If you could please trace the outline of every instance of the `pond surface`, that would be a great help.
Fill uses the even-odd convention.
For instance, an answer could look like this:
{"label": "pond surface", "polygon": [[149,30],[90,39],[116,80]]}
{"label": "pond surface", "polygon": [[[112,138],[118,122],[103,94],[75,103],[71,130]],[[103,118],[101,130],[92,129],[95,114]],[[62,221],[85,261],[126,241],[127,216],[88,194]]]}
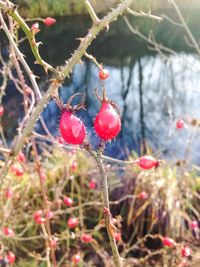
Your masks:
{"label": "pond surface", "polygon": [[[165,43],[179,52],[167,58],[152,52],[146,43],[129,32],[122,18],[118,23],[113,24],[108,33],[102,33],[94,42],[89,50],[108,70],[110,75],[105,84],[109,98],[116,102],[120,109],[122,122],[122,131],[115,140],[107,144],[106,153],[117,158],[126,158],[132,149],[142,154],[148,147],[170,159],[186,159],[190,162],[198,163],[200,159],[199,149],[200,143],[199,133],[200,129],[198,120],[200,120],[200,61],[198,56],[192,52],[191,48],[181,42],[177,44],[176,38],[180,37],[182,29],[178,30],[172,27],[168,29],[169,24],[158,25],[151,21],[141,26],[144,31],[148,31],[148,27],[154,29],[155,35],[162,30],[165,34],[160,34],[158,39],[164,42],[173,34],[173,40]],[[89,21],[85,18],[78,18],[74,22],[74,18],[61,18],[55,27],[45,29],[37,38],[45,43],[41,48],[41,53],[48,62],[58,65],[62,63],[78,45],[77,37],[84,36],[89,26]],[[99,86],[98,69],[92,62],[85,59],[81,63],[75,66],[71,79],[67,81],[60,91],[60,96],[65,102],[74,92],[85,92],[87,112],[82,110],[78,115],[83,118],[87,126],[89,138],[95,146],[98,142],[93,129],[93,120],[98,111],[100,106],[94,94],[94,90]],[[52,100],[42,114],[50,130],[56,137],[58,134],[59,111]],[[33,71],[43,79],[43,71],[37,66],[33,64],[33,60],[26,45],[22,45],[22,50],[26,55]],[[175,125],[178,118],[184,119],[187,127],[177,131]],[[36,125],[37,130],[41,131],[40,125]],[[140,27],[142,22],[137,22]]]}

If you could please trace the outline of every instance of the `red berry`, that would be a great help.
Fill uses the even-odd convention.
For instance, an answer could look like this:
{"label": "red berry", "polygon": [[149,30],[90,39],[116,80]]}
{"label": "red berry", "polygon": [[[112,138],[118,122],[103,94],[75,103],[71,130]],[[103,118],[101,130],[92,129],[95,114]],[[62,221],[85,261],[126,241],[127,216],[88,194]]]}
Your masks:
{"label": "red berry", "polygon": [[73,217],[74,218],[69,218],[67,222],[67,224],[70,229],[75,228],[78,224],[79,223],[77,218]]}
{"label": "red berry", "polygon": [[138,165],[139,166],[142,168],[148,170],[146,169],[150,169],[154,167],[155,167],[155,168],[159,166],[159,161],[154,158],[151,156],[145,155],[147,156],[143,156],[141,157],[137,160],[136,161],[136,162]]}
{"label": "red berry", "polygon": [[7,255],[7,258],[9,262],[11,265],[14,264],[14,263],[16,259],[16,258],[15,254],[10,251],[9,251]]}
{"label": "red berry", "polygon": [[109,74],[108,70],[106,69],[102,69],[104,68],[100,69],[99,74],[99,78],[102,80],[106,80],[108,78]]}
{"label": "red berry", "polygon": [[190,256],[192,252],[191,248],[187,247],[189,246],[184,246],[183,248],[182,246],[181,253],[182,257],[189,257]]}
{"label": "red berry", "polygon": [[77,170],[78,166],[78,165],[77,161],[73,161],[71,166],[71,170],[74,172]]}
{"label": "red berry", "polygon": [[95,119],[94,124],[94,128],[98,136],[102,139],[106,141],[110,140],[116,137],[120,131],[121,129],[121,122],[120,117],[111,103],[104,101],[103,100],[101,108]]}
{"label": "red berry", "polygon": [[72,112],[64,110],[62,113],[60,121],[60,131],[62,136],[65,141],[69,144],[79,145],[82,144],[85,138],[85,131],[86,133],[85,127],[83,123],[79,118],[72,114]]}
{"label": "red berry", "polygon": [[192,221],[190,225],[191,228],[193,229],[197,229],[198,227],[198,221]]}
{"label": "red berry", "polygon": [[7,227],[4,227],[3,231],[6,236],[10,236],[10,237],[14,236],[14,231],[11,229]]}
{"label": "red berry", "polygon": [[55,214],[51,211],[47,211],[46,214],[46,218],[48,219],[52,219],[54,215]]}
{"label": "red berry", "polygon": [[116,241],[117,242],[121,241],[121,233],[119,233],[115,232],[114,235],[114,237]]}
{"label": "red berry", "polygon": [[16,164],[15,164],[11,166],[11,171],[17,176],[22,176],[23,175],[23,171],[22,167]]}
{"label": "red berry", "polygon": [[44,19],[44,24],[47,26],[51,26],[56,23],[56,19],[55,19],[51,17],[48,17]]}
{"label": "red berry", "polygon": [[26,160],[26,158],[23,152],[19,152],[19,154],[17,156],[17,160],[21,162],[25,162]]}
{"label": "red berry", "polygon": [[1,118],[4,114],[4,107],[2,106],[0,106],[0,116]]}
{"label": "red berry", "polygon": [[57,241],[55,239],[51,239],[49,244],[50,248],[55,249],[56,249],[57,245]]}
{"label": "red berry", "polygon": [[81,258],[80,253],[76,253],[78,254],[74,254],[72,258],[72,262],[76,264],[80,262],[81,260]]}
{"label": "red berry", "polygon": [[67,207],[71,207],[73,204],[73,200],[69,197],[65,197],[63,201],[64,201],[64,202]]}
{"label": "red berry", "polygon": [[38,217],[35,219],[35,223],[38,224],[44,224],[46,221],[46,219],[42,217]]}
{"label": "red berry", "polygon": [[88,234],[83,234],[81,237],[82,242],[85,243],[90,243],[92,240],[92,236]]}
{"label": "red berry", "polygon": [[182,260],[178,266],[179,267],[188,266],[189,264],[187,260]]}
{"label": "red berry", "polygon": [[138,195],[138,199],[139,198],[143,200],[144,200],[148,198],[148,194],[144,191],[143,191]]}
{"label": "red berry", "polygon": [[9,189],[6,189],[5,193],[5,197],[8,199],[12,197],[13,193],[11,189],[7,188]]}
{"label": "red berry", "polygon": [[35,34],[40,31],[39,27],[39,23],[37,22],[35,23],[31,26],[32,33],[33,32]]}
{"label": "red berry", "polygon": [[164,237],[163,240],[162,239],[164,245],[169,247],[173,247],[175,245],[175,241],[171,238],[167,237]]}
{"label": "red berry", "polygon": [[177,120],[176,124],[176,128],[179,129],[185,128],[184,127],[184,123],[185,125],[184,120],[180,119],[178,120]]}
{"label": "red berry", "polygon": [[95,181],[93,180],[92,179],[89,183],[89,188],[93,190],[97,188],[97,185]]}
{"label": "red berry", "polygon": [[42,210],[38,210],[34,213],[34,217],[33,215],[35,221],[42,216],[43,212]]}
{"label": "red berry", "polygon": [[16,174],[15,172],[16,176],[22,176],[23,174],[23,169],[22,168],[18,168],[17,170],[16,168]]}

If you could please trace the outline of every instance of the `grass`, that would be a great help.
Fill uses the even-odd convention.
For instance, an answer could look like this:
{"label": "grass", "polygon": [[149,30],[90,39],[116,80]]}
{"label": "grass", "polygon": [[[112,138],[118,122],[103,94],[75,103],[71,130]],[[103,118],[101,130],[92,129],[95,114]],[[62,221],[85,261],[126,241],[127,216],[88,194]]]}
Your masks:
{"label": "grass", "polygon": [[[141,171],[138,167],[129,165],[122,167],[112,163],[109,167],[109,177],[111,204],[111,211],[116,220],[116,226],[121,233],[122,237],[118,244],[121,255],[127,259],[126,266],[132,266],[134,261],[137,266],[148,266],[154,262],[159,266],[175,266],[181,261],[180,254],[180,245],[189,244],[192,248],[195,256],[189,260],[189,265],[198,258],[198,234],[191,231],[189,226],[192,220],[199,220],[199,181],[198,174],[195,169],[188,171],[185,167],[164,163],[158,169],[147,171]],[[42,145],[43,152],[40,157],[43,169],[46,175],[46,181],[49,203],[54,216],[51,222],[51,231],[58,240],[58,247],[56,251],[57,259],[61,266],[69,266],[73,254],[80,250],[83,262],[87,262],[88,266],[105,266],[110,248],[103,221],[99,175],[94,162],[84,152],[67,151],[59,147],[50,147]],[[7,201],[2,194],[1,199],[1,215],[2,226],[8,226],[14,230],[16,234],[13,238],[2,236],[5,247],[17,255],[17,266],[23,267],[28,266],[44,266],[41,260],[36,262],[37,255],[45,256],[45,241],[41,234],[41,225],[36,225],[33,219],[33,215],[36,210],[42,209],[42,198],[39,179],[35,170],[35,166],[30,153],[29,161],[23,164],[25,172],[22,177],[17,177],[10,172],[9,174],[7,187],[11,187],[14,192],[13,198]],[[174,249],[164,249],[162,243],[162,236],[169,236],[177,241],[178,246]],[[72,230],[67,228],[67,219],[71,216],[76,216],[79,220],[79,226]],[[83,232],[91,234],[94,240],[91,244],[85,244],[81,242],[80,238]],[[75,202],[74,207],[68,208],[63,205],[63,199],[66,195],[71,197]],[[92,179],[97,183],[97,189],[93,190],[89,188],[89,183]],[[139,195],[142,191],[147,193],[147,199],[139,199]],[[78,165],[77,169],[71,168],[75,160]]]}

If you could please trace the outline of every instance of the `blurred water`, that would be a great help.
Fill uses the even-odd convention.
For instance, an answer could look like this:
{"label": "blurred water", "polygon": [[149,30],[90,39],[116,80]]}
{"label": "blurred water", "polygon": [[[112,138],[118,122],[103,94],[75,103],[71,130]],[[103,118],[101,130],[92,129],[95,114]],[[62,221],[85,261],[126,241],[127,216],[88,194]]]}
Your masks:
{"label": "blurred water", "polygon": [[[199,57],[191,52],[191,48],[185,43],[183,29],[174,27],[168,22],[159,23],[149,22],[145,20],[137,21],[133,19],[132,23],[147,32],[151,29],[155,32],[155,38],[171,48],[176,50],[177,54],[168,57],[154,54],[147,48],[147,44],[131,34],[125,25],[123,20],[119,19],[110,29],[107,33],[103,32],[92,44],[88,52],[94,55],[99,62],[103,62],[105,67],[109,70],[110,76],[105,84],[109,98],[116,102],[120,109],[122,122],[122,131],[116,139],[106,145],[106,153],[118,158],[126,158],[132,149],[142,154],[141,144],[144,138],[148,146],[156,152],[161,153],[166,157],[172,159],[186,159],[191,162],[198,163],[200,159],[199,150],[199,127],[190,126],[193,118],[200,120],[199,110],[200,102],[200,64]],[[85,35],[90,24],[89,17],[64,17],[58,19],[53,28],[41,26],[41,30],[36,39],[45,43],[40,48],[41,56],[54,66],[64,64],[64,60],[69,57],[73,51],[79,44],[76,38]],[[98,71],[97,67],[90,61],[83,60],[82,64],[76,65],[71,78],[60,91],[60,96],[65,102],[74,92],[85,92],[87,112],[83,111],[78,113],[87,126],[88,136],[95,147],[99,142],[93,130],[93,120],[100,107],[94,93],[95,88],[99,86]],[[18,124],[23,116],[23,106],[18,104],[22,102],[21,96],[14,93],[14,86],[10,84],[3,102],[7,108],[8,117],[3,120],[6,135],[11,141],[16,132]],[[59,135],[58,126],[60,113],[54,102],[51,100],[42,114],[48,127],[54,136]],[[21,48],[34,74],[38,75],[43,80],[47,79],[42,68],[34,63],[34,59],[28,44],[22,41]],[[181,130],[175,130],[175,121],[180,118],[186,120],[186,127]],[[195,23],[192,30],[197,38],[199,33]],[[36,127],[37,131],[42,132],[42,126],[38,123]],[[196,14],[197,21],[200,14]],[[42,81],[40,87],[44,87]],[[191,18],[195,17],[192,12]]]}
{"label": "blurred water", "polygon": [[[188,161],[198,163],[200,158],[199,149],[200,140],[199,137],[199,127],[193,127],[190,122],[193,118],[200,120],[199,108],[200,104],[200,62],[196,55],[181,53],[171,57],[167,60],[163,60],[159,55],[155,56],[146,56],[137,61],[131,68],[126,66],[122,67],[105,66],[108,70],[110,74],[109,80],[104,82],[109,98],[116,102],[120,109],[123,124],[122,131],[119,136],[115,140],[108,144],[106,153],[122,159],[127,156],[132,149],[140,152],[140,144],[143,137],[147,140],[147,144],[156,151],[160,151],[166,157],[174,159],[178,158],[183,160],[186,156]],[[86,92],[86,100],[87,112],[83,111],[79,114],[84,120],[87,126],[89,138],[95,146],[97,142],[97,138],[93,130],[93,120],[99,109],[99,104],[94,94],[95,88],[99,86],[98,69],[90,62],[86,61],[75,66],[70,84],[63,87],[60,91],[61,98],[66,102],[70,95],[76,92]],[[48,126],[55,135],[59,135],[58,129],[59,111],[52,101],[43,113],[43,116]],[[180,130],[176,130],[175,125],[177,119],[183,118],[186,123],[186,127]],[[141,103],[139,87],[142,91],[142,101]],[[141,118],[141,104],[143,107],[143,118]],[[145,136],[142,136],[142,126],[144,129]],[[191,152],[187,154],[188,146]],[[126,96],[123,94],[126,90]]]}

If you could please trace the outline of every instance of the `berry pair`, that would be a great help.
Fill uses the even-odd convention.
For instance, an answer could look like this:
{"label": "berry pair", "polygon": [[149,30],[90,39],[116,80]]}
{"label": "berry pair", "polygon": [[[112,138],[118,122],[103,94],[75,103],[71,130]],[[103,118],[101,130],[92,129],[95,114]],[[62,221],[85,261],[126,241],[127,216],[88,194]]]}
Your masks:
{"label": "berry pair", "polygon": [[[94,128],[96,133],[102,140],[107,141],[111,140],[116,137],[121,129],[121,122],[117,106],[113,102],[109,100],[106,96],[105,88],[103,88],[103,96],[102,98],[98,96],[97,91],[96,94],[97,97],[101,103],[101,108],[94,121]],[[73,98],[80,93],[70,96],[69,102],[65,105],[58,103],[61,109],[60,130],[62,136],[66,143],[76,145],[80,145],[84,142],[86,134],[86,130],[84,124],[81,119],[78,118],[74,113],[84,106],[80,104],[73,107],[71,105]]]}

